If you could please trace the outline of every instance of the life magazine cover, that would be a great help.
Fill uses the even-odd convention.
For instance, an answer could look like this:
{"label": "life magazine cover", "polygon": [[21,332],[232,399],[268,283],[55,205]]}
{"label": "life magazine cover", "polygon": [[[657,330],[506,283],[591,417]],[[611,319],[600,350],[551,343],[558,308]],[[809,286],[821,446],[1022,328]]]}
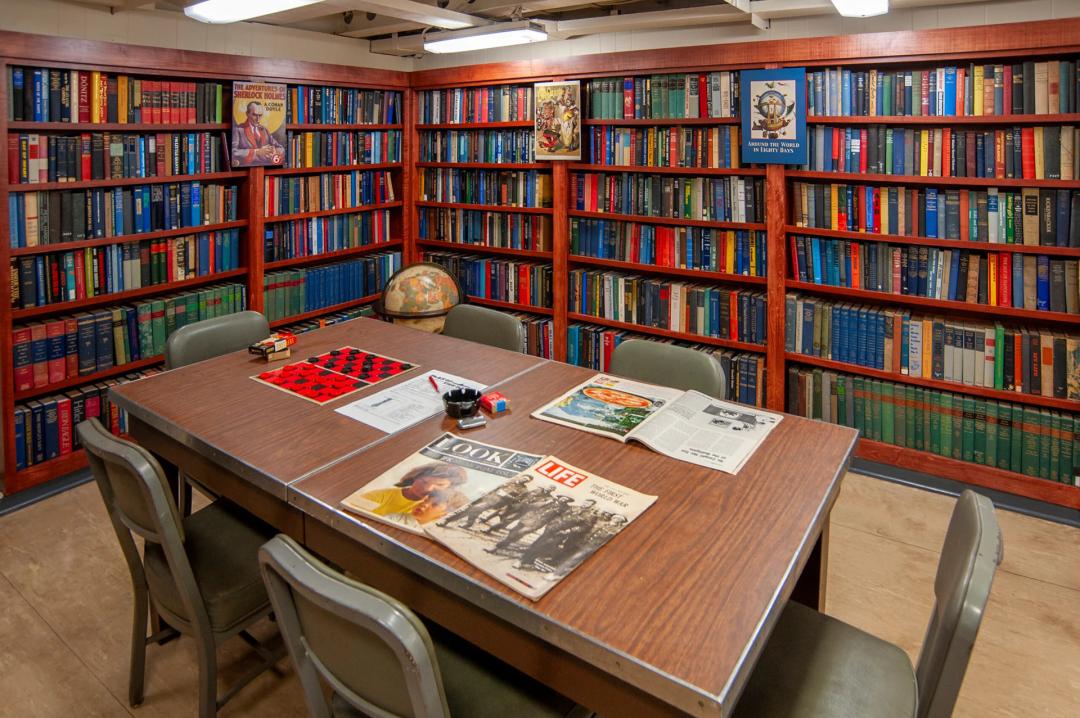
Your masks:
{"label": "life magazine cover", "polygon": [[537,463],[543,457],[465,439],[449,433],[444,434],[341,501],[342,508],[387,523],[417,534],[422,534],[424,526],[486,494]]}
{"label": "life magazine cover", "polygon": [[534,412],[532,417],[613,438],[623,442],[636,441],[669,457],[733,474],[737,473],[782,419],[782,415],[716,399],[692,390],[686,392],[601,374],[597,375]]}
{"label": "life magazine cover", "polygon": [[655,501],[656,497],[637,492],[575,467],[553,456],[547,456],[534,466],[486,495],[425,527],[427,534],[484,572],[529,598],[537,600],[586,559],[613,538]]}

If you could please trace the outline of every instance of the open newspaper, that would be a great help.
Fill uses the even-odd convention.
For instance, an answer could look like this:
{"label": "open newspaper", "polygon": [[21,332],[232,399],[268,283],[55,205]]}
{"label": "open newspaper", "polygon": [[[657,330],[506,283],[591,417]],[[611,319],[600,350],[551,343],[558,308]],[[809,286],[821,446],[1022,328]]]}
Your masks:
{"label": "open newspaper", "polygon": [[341,505],[345,509],[422,535],[424,526],[488,493],[538,462],[542,455],[524,453],[459,437],[449,433],[445,433],[342,500]]}
{"label": "open newspaper", "polygon": [[738,472],[781,419],[781,415],[715,399],[696,391],[684,391],[599,374],[532,413],[536,418],[627,442],[633,440],[669,457],[733,474]]}
{"label": "open newspaper", "polygon": [[533,600],[539,599],[577,566],[615,536],[654,502],[656,497],[637,492],[570,465],[553,456],[547,456],[534,466],[488,494],[425,527],[427,534],[487,574]]}

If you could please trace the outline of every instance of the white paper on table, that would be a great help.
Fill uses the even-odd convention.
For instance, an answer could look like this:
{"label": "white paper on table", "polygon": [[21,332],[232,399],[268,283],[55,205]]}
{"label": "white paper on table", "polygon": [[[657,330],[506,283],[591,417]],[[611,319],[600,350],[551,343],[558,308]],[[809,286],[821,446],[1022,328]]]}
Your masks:
{"label": "white paper on table", "polygon": [[[484,384],[447,373],[433,370],[338,408],[337,412],[387,433],[395,433],[443,411],[442,394],[454,389],[469,388],[481,391],[485,388]],[[438,390],[431,384],[432,377],[438,385]]]}

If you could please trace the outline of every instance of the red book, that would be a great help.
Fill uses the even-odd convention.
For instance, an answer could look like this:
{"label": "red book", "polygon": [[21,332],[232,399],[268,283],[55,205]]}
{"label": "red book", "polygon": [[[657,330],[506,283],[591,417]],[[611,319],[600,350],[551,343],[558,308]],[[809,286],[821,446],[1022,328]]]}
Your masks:
{"label": "red book", "polygon": [[1011,306],[1012,291],[1011,282],[1011,270],[1012,264],[1011,255],[1006,252],[1000,254],[998,263],[999,271],[998,289],[999,297],[998,306]]}
{"label": "red book", "polygon": [[192,81],[187,83],[187,122],[193,125],[196,121],[196,109],[195,105],[196,87],[196,83]]}
{"label": "red book", "polygon": [[607,371],[610,364],[611,356],[613,352],[615,344],[614,339],[614,333],[609,331],[604,331],[602,335],[602,371]]}
{"label": "red book", "polygon": [[43,387],[49,385],[48,343],[46,325],[42,322],[34,322],[28,325],[31,338],[31,363],[34,387]]}
{"label": "red book", "polygon": [[1002,130],[994,130],[994,155],[995,159],[994,178],[1005,178],[1005,155],[1004,157],[1005,147],[1004,136]]}
{"label": "red book", "polygon": [[27,178],[28,182],[35,183],[39,182],[40,173],[38,160],[40,151],[39,146],[39,142],[34,140],[35,136],[31,136],[28,146],[28,167],[29,169]]}
{"label": "red book", "polygon": [[1013,85],[1012,65],[1006,63],[1003,68],[1003,77],[1004,99],[1001,115],[1009,115],[1013,114],[1011,96],[1011,89]]}
{"label": "red book", "polygon": [[872,208],[873,222],[873,227],[872,232],[881,234],[881,224],[880,220],[881,216],[881,210],[880,187],[875,186],[873,189],[873,204]]}
{"label": "red book", "polygon": [[730,310],[729,333],[728,338],[737,340],[739,336],[738,313],[738,292],[732,291],[730,294],[730,299],[729,304]]}
{"label": "red book", "polygon": [[62,383],[67,377],[66,345],[65,334],[65,323],[63,319],[56,319],[46,323],[46,334],[48,349],[47,365],[48,369],[48,384]]}
{"label": "red book", "polygon": [[15,392],[32,389],[35,385],[34,376],[34,369],[32,355],[32,339],[30,326],[15,327],[12,332],[14,375]]}
{"label": "red book", "polygon": [[842,132],[839,127],[833,127],[832,152],[832,157],[833,167],[840,171],[840,161],[844,156],[843,149],[844,145]]}
{"label": "red book", "polygon": [[793,234],[790,238],[791,252],[792,278],[798,280],[800,276],[799,257],[797,246],[796,238]]}
{"label": "red book", "polygon": [[[710,94],[708,90],[708,76],[704,73],[700,73],[698,78],[699,84],[699,117],[709,117],[709,106],[708,108]],[[718,117],[720,113],[720,108],[716,108]]]}
{"label": "red book", "polygon": [[951,151],[951,139],[952,129],[947,127],[942,129],[942,145],[941,152],[942,156],[941,167],[941,177],[948,177],[952,175],[951,168],[951,162],[952,158]]}
{"label": "red book", "polygon": [[65,323],[66,351],[65,350],[66,366],[66,377],[72,377],[78,376],[78,344],[77,340],[78,332],[78,323],[76,318],[72,316],[64,319]]}
{"label": "red book", "polygon": [[927,176],[934,176],[934,162],[936,149],[934,140],[935,136],[935,132],[932,130],[926,132],[927,154]]}
{"label": "red book", "polygon": [[100,395],[98,391],[90,391],[86,396],[84,409],[85,419],[95,418],[100,418],[101,412],[101,408]]}
{"label": "red book", "polygon": [[90,116],[90,91],[89,87],[90,81],[90,72],[80,71],[78,75],[77,103],[78,107],[78,122],[83,123],[88,123],[91,121]]}
{"label": "red book", "polygon": [[1035,179],[1034,136],[1034,127],[1023,127],[1021,131],[1022,143],[1022,179]]}
{"label": "red book", "polygon": [[73,433],[71,403],[70,399],[65,396],[58,396],[56,399],[59,440],[59,453],[61,456],[70,454],[72,451],[72,445]]}
{"label": "red book", "polygon": [[634,119],[634,77],[625,77],[623,80],[623,119]]}
{"label": "red book", "polygon": [[956,75],[956,99],[955,116],[961,116],[965,115],[966,93],[966,87],[965,83],[966,77],[966,67],[958,67]]}
{"label": "red book", "polygon": [[921,77],[920,98],[921,112],[919,113],[923,116],[930,115],[929,106],[929,76],[928,72],[923,72]]}
{"label": "red book", "polygon": [[77,298],[81,299],[87,296],[85,281],[85,270],[84,253],[81,251],[76,251],[74,254],[75,289]]}
{"label": "red book", "polygon": [[90,133],[84,133],[80,135],[80,160],[81,172],[80,177],[83,179],[88,179],[92,177],[92,137]]}
{"label": "red book", "polygon": [[9,184],[18,184],[20,181],[20,136],[15,133],[9,133],[8,138],[8,154],[9,176]]}

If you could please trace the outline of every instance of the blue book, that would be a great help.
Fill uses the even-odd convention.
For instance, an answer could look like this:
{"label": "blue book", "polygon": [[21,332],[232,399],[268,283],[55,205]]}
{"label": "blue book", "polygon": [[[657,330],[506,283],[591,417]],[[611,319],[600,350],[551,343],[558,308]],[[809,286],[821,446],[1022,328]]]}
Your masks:
{"label": "blue book", "polygon": [[1060,247],[1065,247],[1069,246],[1070,219],[1070,191],[1067,189],[1058,189],[1056,200],[1056,245]]}
{"label": "blue book", "polygon": [[855,363],[861,366],[868,366],[867,356],[870,343],[869,336],[870,331],[869,326],[869,320],[867,311],[863,309],[858,309],[856,318],[857,324],[857,350]]}
{"label": "blue book", "polygon": [[956,112],[956,99],[957,95],[956,80],[957,67],[946,67],[944,71],[944,116],[955,116]]}
{"label": "blue book", "polygon": [[1045,255],[1039,255],[1036,257],[1037,281],[1037,303],[1036,308],[1039,310],[1049,310],[1050,292],[1049,267],[1049,257]]}
{"label": "blue book", "polygon": [[938,249],[934,248],[928,248],[927,289],[927,296],[934,296],[933,291],[936,286],[937,278],[937,265],[936,258]]}
{"label": "blue book", "polygon": [[902,322],[900,348],[900,365],[902,374],[909,374],[909,363],[908,363],[910,348],[910,323],[905,316],[905,321]]}
{"label": "blue book", "polygon": [[931,70],[926,73],[928,76],[928,84],[929,110],[927,114],[932,115],[938,115],[936,98],[938,90],[937,83],[937,75],[936,71]]}
{"label": "blue book", "polygon": [[60,456],[58,411],[56,397],[42,400],[45,460],[50,460]]}
{"label": "blue book", "polygon": [[844,68],[841,72],[841,115],[845,116],[849,116],[853,114],[852,110],[851,93],[852,92],[851,71]]}
{"label": "blue book", "polygon": [[938,197],[936,188],[926,188],[926,207],[925,211],[926,217],[926,236],[932,238],[938,238]]}
{"label": "blue book", "polygon": [[1012,307],[1024,307],[1023,296],[1024,291],[1023,272],[1023,266],[1024,256],[1020,254],[1012,254],[1011,259],[1012,265],[1011,269],[1012,275],[1011,283],[1012,291]]}
{"label": "blue book", "polygon": [[891,170],[891,174],[904,174],[905,139],[906,133],[902,131],[894,131],[893,136],[893,165]]}
{"label": "blue book", "polygon": [[873,358],[873,365],[875,369],[884,370],[884,350],[886,331],[886,317],[882,312],[878,311],[874,313],[875,321],[875,346]]}
{"label": "blue book", "polygon": [[960,251],[954,250],[951,254],[951,258],[949,272],[949,295],[946,299],[953,300],[957,300],[957,288],[959,272],[960,256]]}
{"label": "blue book", "polygon": [[23,115],[23,102],[22,100],[24,92],[24,70],[20,67],[14,67],[11,69],[12,77],[12,94],[13,104],[16,109],[13,120],[22,120],[26,119]]}
{"label": "blue book", "polygon": [[811,240],[813,279],[814,284],[823,284],[822,268],[821,240],[814,236]]}
{"label": "blue book", "polygon": [[101,371],[108,369],[114,365],[112,321],[112,315],[110,310],[100,310],[93,313],[95,324],[95,336],[97,344],[95,348],[96,370]]}
{"label": "blue book", "polygon": [[22,194],[15,194],[13,193],[9,195],[9,212],[10,248],[17,248],[25,246],[25,237],[23,234],[23,225],[19,220],[19,201],[23,198]]}
{"label": "blue book", "polygon": [[26,403],[27,408],[31,413],[29,425],[29,436],[27,437],[28,459],[28,464],[36,464],[45,461],[45,422],[44,407],[41,401],[33,400]]}
{"label": "blue book", "polygon": [[14,433],[16,464],[16,470],[22,470],[27,468],[27,456],[25,438],[25,428],[24,424],[27,411],[24,407],[16,407],[14,411]]}
{"label": "blue book", "polygon": [[46,71],[39,68],[33,69],[32,84],[33,112],[33,121],[37,122],[48,121],[48,94],[45,85],[44,74]]}
{"label": "blue book", "polygon": [[833,360],[839,360],[840,350],[840,337],[841,309],[839,305],[833,304],[830,309],[830,343],[828,357]]}

